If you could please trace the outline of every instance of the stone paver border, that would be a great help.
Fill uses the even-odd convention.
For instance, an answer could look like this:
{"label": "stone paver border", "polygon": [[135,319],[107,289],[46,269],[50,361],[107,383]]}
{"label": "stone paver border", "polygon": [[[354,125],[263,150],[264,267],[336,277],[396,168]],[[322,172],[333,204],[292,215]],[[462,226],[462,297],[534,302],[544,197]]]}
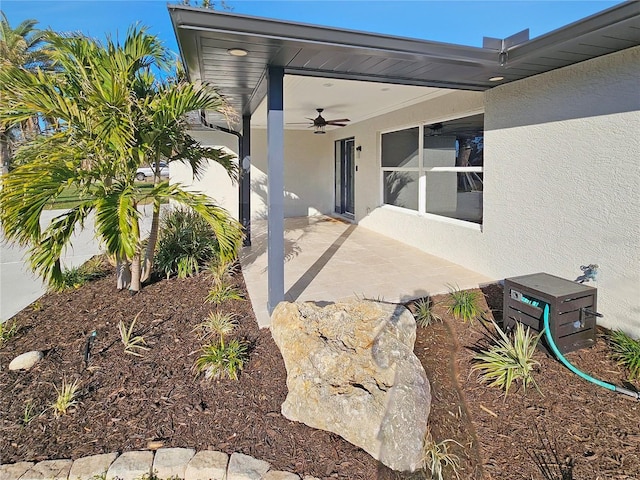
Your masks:
{"label": "stone paver border", "polygon": [[[0,480],[117,480],[152,479],[165,480],[169,479],[198,480],[273,480],[277,479],[300,480],[300,475],[288,472],[271,470],[270,464],[247,455],[235,453],[230,456],[222,452],[205,450],[197,453],[193,449],[179,448],[161,448],[157,450],[134,451],[87,456],[74,461],[58,459],[39,462],[20,462],[12,464],[0,464]],[[306,476],[301,480],[320,480],[315,477]]]}

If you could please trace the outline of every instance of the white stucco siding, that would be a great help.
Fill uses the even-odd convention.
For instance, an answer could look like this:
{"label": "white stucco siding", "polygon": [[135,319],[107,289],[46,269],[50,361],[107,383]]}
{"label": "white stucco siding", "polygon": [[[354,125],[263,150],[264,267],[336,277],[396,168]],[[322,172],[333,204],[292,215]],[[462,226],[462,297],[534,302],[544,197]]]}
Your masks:
{"label": "white stucco siding", "polygon": [[634,48],[493,89],[486,93],[485,130],[485,207],[483,241],[488,244],[486,262],[475,267],[487,274],[502,277],[543,271],[574,280],[580,273],[579,266],[591,263],[599,264],[598,289],[598,310],[605,315],[601,323],[640,335],[640,86],[640,48]]}
{"label": "white stucco siding", "polygon": [[[181,183],[187,190],[207,194],[215,203],[229,211],[233,218],[238,219],[239,203],[239,192],[237,183],[233,183],[223,167],[215,162],[210,161],[206,167],[203,176],[199,179],[194,179],[190,165],[180,162],[170,162],[170,183]],[[189,131],[190,135],[203,146],[212,147],[224,147],[228,153],[238,154],[238,140],[236,136],[218,131]]]}
{"label": "white stucco siding", "polygon": [[[333,185],[334,177],[333,142],[329,141],[321,135],[314,135],[312,130],[284,130],[284,153],[285,159],[284,174],[285,194],[284,213],[285,217],[292,217],[322,214],[331,214],[333,207]],[[266,180],[267,162],[267,133],[265,129],[253,129],[252,134],[252,183],[252,218],[266,218],[267,184]]]}
{"label": "white stucco siding", "polygon": [[[286,130],[284,138],[285,172],[285,195],[284,212],[286,217],[302,216],[322,214],[331,214],[333,207],[333,142],[310,131],[298,131]],[[238,218],[239,189],[237,183],[232,183],[223,168],[214,162],[210,162],[202,179],[193,179],[190,166],[176,162],[170,165],[170,175],[171,183],[181,183],[190,190],[205,193],[230,212],[234,218]],[[251,214],[253,219],[266,218],[267,206],[267,137],[265,129],[251,129]],[[224,147],[238,155],[238,138],[234,135],[213,131],[190,131],[191,136],[203,146]]]}

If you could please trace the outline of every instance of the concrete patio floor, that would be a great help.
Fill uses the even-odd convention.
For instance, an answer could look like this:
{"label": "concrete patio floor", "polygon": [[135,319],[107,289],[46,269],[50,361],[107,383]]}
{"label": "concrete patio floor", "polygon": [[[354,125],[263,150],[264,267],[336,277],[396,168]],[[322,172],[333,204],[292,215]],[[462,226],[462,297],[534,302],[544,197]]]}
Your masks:
{"label": "concrete patio floor", "polygon": [[[357,298],[363,298],[393,302],[404,302],[429,295],[449,292],[449,284],[465,289],[496,281],[495,280],[438,257],[433,256],[362,227],[329,217],[299,217],[285,219],[285,301],[313,301],[334,302]],[[243,248],[240,258],[247,288],[260,328],[270,326],[270,318],[267,308],[267,240],[266,221],[252,222],[252,246]]]}

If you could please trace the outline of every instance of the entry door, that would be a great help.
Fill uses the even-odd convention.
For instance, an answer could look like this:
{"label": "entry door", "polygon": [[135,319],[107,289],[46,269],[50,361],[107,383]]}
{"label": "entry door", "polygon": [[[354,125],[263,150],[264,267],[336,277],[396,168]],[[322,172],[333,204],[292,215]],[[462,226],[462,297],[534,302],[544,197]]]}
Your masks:
{"label": "entry door", "polygon": [[336,140],[335,151],[335,212],[350,217],[354,217],[355,212],[354,203],[355,156],[354,137],[337,141]]}

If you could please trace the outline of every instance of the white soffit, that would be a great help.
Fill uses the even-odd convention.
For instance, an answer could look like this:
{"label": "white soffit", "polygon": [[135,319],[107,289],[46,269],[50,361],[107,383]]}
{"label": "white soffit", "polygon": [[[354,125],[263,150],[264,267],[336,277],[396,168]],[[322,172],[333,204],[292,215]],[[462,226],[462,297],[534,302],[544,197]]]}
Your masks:
{"label": "white soffit", "polygon": [[[346,118],[350,120],[349,125],[440,96],[452,92],[453,90],[437,88],[378,83],[360,81],[299,76],[295,75],[284,75],[284,113],[285,129],[295,129],[304,130],[309,129],[311,121],[307,119],[317,117],[316,108],[323,108],[322,116],[328,120]],[[267,116],[267,102],[265,97],[252,116],[251,123],[253,128],[266,128]],[[341,127],[327,126],[327,130],[336,129]]]}

